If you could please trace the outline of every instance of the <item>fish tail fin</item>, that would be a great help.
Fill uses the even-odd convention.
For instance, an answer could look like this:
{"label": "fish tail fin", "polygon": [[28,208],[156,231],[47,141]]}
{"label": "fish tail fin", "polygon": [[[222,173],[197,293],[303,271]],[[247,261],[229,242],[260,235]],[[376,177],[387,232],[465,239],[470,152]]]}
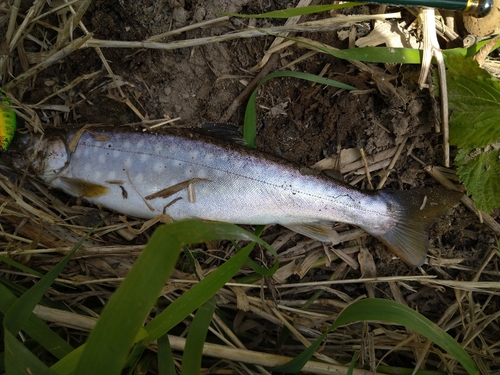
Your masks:
{"label": "fish tail fin", "polygon": [[438,216],[446,212],[448,209],[457,204],[462,197],[464,193],[445,189],[438,188],[434,189],[417,189],[405,191],[393,191],[385,190],[378,192],[390,205],[390,209],[394,216],[395,221],[391,227],[384,233],[376,233],[372,235],[387,245],[390,250],[404,261],[414,266],[419,266],[423,264],[425,260],[428,248],[428,232],[430,227]]}

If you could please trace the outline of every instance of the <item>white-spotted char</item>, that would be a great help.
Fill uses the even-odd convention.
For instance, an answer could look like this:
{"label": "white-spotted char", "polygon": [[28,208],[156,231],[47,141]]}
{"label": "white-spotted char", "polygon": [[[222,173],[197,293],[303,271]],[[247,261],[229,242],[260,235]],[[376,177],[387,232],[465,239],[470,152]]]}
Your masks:
{"label": "white-spotted char", "polygon": [[302,174],[299,167],[294,164],[258,151],[186,130],[169,130],[162,134],[153,134],[138,132],[95,130],[84,131],[72,153],[67,146],[74,134],[48,133],[42,138],[38,136],[25,136],[11,146],[11,157],[18,168],[29,167],[31,172],[51,186],[124,214],[142,218],[151,218],[164,213],[176,220],[192,218],[241,224],[280,224],[312,238],[325,242],[335,242],[336,234],[331,227],[335,221],[357,225],[386,244],[395,254],[408,263],[418,267],[424,262],[427,250],[428,229],[436,217],[458,202],[463,194],[442,189],[420,189],[408,191],[361,191],[339,181],[323,175]]}

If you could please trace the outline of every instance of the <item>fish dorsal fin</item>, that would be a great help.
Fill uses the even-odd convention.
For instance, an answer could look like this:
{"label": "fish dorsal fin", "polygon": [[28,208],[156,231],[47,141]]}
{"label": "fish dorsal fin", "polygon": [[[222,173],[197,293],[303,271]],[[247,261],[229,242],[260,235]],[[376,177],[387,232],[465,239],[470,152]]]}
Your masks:
{"label": "fish dorsal fin", "polygon": [[109,187],[104,186],[80,179],[64,177],[59,177],[69,191],[73,193],[74,195],[88,198],[92,198],[99,197],[105,195],[109,192]]}
{"label": "fish dorsal fin", "polygon": [[334,223],[323,221],[307,223],[296,223],[284,224],[282,225],[291,230],[306,236],[317,240],[323,242],[327,242],[333,244],[337,244],[340,242],[340,238],[338,234],[332,227]]}
{"label": "fish dorsal fin", "polygon": [[437,188],[435,189],[416,189],[405,191],[380,191],[379,193],[390,205],[390,212],[395,219],[393,225],[383,234],[370,233],[370,228],[362,228],[386,244],[389,249],[404,261],[414,266],[419,266],[423,264],[426,257],[428,246],[428,230],[437,217],[445,212],[451,207],[457,204],[463,195],[463,193],[444,189]]}
{"label": "fish dorsal fin", "polygon": [[319,169],[312,167],[301,167],[299,172],[303,175],[313,175],[311,176],[323,175],[327,177],[335,180],[344,182],[344,180],[342,174],[340,170],[334,169]]}
{"label": "fish dorsal fin", "polygon": [[204,123],[200,128],[190,129],[198,133],[220,139],[226,141],[246,146],[247,144],[242,135],[241,131],[239,127],[233,124],[227,123]]}
{"label": "fish dorsal fin", "polygon": [[325,169],[321,171],[321,172],[328,177],[338,181],[344,182],[344,179],[342,173],[337,169]]}

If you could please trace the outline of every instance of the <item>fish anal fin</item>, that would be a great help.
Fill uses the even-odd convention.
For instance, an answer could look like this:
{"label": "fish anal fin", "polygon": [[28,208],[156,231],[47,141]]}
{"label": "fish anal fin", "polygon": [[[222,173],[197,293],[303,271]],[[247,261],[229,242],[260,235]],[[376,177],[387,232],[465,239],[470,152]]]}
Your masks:
{"label": "fish anal fin", "polygon": [[301,234],[308,237],[315,239],[322,242],[327,242],[333,244],[337,244],[340,242],[340,238],[338,234],[332,227],[334,223],[319,221],[321,222],[303,223],[293,223],[281,224],[291,230]]}
{"label": "fish anal fin", "polygon": [[102,196],[108,194],[110,189],[108,187],[91,182],[80,179],[64,177],[60,177],[61,181],[66,185],[67,189],[76,195],[82,197],[93,198]]}
{"label": "fish anal fin", "polygon": [[362,228],[383,242],[391,251],[405,262],[414,266],[421,266],[425,260],[428,248],[428,235],[429,229],[437,217],[446,212],[448,209],[457,204],[462,197],[464,193],[438,188],[434,189],[416,189],[405,191],[382,191],[378,192],[391,204],[391,210],[394,217],[394,221],[390,227],[383,233],[371,233],[369,228]]}
{"label": "fish anal fin", "polygon": [[421,266],[425,261],[428,248],[428,229],[423,226],[422,223],[414,220],[409,220],[408,222],[396,224],[386,233],[382,235],[373,235],[386,245],[392,253],[393,253],[405,262],[416,267]]}

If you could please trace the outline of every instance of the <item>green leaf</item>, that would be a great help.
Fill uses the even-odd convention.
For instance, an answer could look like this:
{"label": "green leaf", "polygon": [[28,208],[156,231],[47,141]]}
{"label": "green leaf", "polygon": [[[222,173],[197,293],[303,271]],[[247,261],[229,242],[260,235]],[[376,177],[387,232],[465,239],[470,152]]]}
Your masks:
{"label": "green leaf", "polygon": [[489,212],[500,206],[500,144],[496,143],[483,149],[475,149],[474,151],[466,150],[460,150],[455,159],[455,163],[457,166],[457,171],[460,180],[466,188],[468,193],[473,196],[476,208]]}
{"label": "green leaf", "polygon": [[468,373],[472,375],[477,375],[479,372],[474,362],[464,349],[450,336],[438,326],[420,314],[406,306],[393,301],[381,299],[370,298],[354,302],[345,308],[340,314],[332,326],[317,340],[312,345],[299,355],[287,363],[274,369],[278,371],[289,372],[294,373],[300,371],[305,364],[312,356],[321,343],[326,337],[328,333],[340,326],[345,324],[367,320],[374,320],[398,324],[411,329],[423,335],[445,350],[452,356],[459,361]]}
{"label": "green leaf", "polygon": [[182,361],[182,368],[181,375],[201,374],[201,368],[203,349],[208,329],[212,320],[216,305],[214,296],[213,296],[198,309],[190,326],[186,341],[186,344]]}
{"label": "green leaf", "polygon": [[464,149],[482,148],[492,143],[500,141],[500,95],[500,82],[478,66],[477,62],[469,58],[464,58],[460,56],[454,56],[446,59],[449,106],[451,111],[450,124],[450,143]]}
{"label": "green leaf", "polygon": [[466,77],[472,79],[484,78],[486,79],[491,78],[491,75],[485,70],[479,67],[477,61],[472,58],[459,55],[452,55],[445,58],[446,65],[446,72],[447,78]]}

